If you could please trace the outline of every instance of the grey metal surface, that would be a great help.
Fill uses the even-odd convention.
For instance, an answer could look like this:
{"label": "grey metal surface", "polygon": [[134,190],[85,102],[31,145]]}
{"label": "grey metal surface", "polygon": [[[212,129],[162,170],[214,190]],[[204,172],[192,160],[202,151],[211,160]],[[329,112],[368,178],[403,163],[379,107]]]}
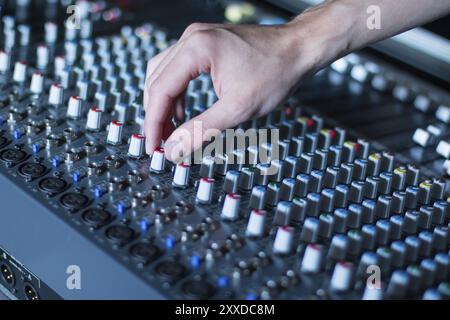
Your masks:
{"label": "grey metal surface", "polygon": [[[46,209],[0,174],[0,204],[2,202],[0,230],[0,245],[7,250],[38,277],[65,299],[159,299],[163,297],[123,266],[55,215]],[[65,272],[70,265],[78,265],[81,270],[81,289],[69,290],[65,284],[69,275]]]}
{"label": "grey metal surface", "polygon": [[0,301],[5,300],[11,300],[13,296],[11,295],[10,294],[5,287],[0,284]]}
{"label": "grey metal surface", "polygon": [[10,300],[7,296],[0,292],[0,300]]}

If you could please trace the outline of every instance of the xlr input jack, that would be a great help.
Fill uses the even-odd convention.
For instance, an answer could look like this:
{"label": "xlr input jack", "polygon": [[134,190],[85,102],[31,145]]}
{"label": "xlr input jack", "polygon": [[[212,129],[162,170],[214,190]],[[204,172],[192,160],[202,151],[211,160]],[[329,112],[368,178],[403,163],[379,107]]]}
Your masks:
{"label": "xlr input jack", "polygon": [[27,282],[25,282],[24,287],[24,294],[27,300],[39,300],[39,296],[36,290],[32,284]]}
{"label": "xlr input jack", "polygon": [[1,262],[0,267],[1,276],[5,283],[11,287],[13,287],[15,284],[15,278],[14,274],[12,270],[7,264]]}

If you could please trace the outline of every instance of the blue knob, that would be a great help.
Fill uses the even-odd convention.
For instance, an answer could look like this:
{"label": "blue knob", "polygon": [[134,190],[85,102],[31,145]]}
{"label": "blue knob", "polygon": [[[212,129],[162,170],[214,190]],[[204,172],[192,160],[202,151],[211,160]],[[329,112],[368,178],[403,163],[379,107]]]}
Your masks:
{"label": "blue knob", "polygon": [[126,209],[125,204],[123,202],[119,202],[116,207],[117,212],[119,215],[123,215]]}
{"label": "blue knob", "polygon": [[76,171],[77,172],[74,172],[72,176],[73,180],[75,183],[79,181],[81,177],[80,172]]}
{"label": "blue knob", "polygon": [[191,257],[191,267],[194,268],[194,269],[199,267],[201,262],[200,257],[195,255]]}
{"label": "blue knob", "polygon": [[168,249],[172,249],[174,246],[175,242],[173,237],[169,236],[166,238],[165,245],[166,243],[166,248]]}
{"label": "blue knob", "polygon": [[103,194],[103,190],[100,186],[96,186],[94,190],[94,194],[96,198],[100,198]]}
{"label": "blue knob", "polygon": [[256,300],[257,298],[257,296],[253,293],[248,293],[245,298],[247,300]]}
{"label": "blue knob", "polygon": [[148,230],[149,224],[147,220],[145,219],[143,219],[142,221],[141,219],[140,226],[142,233],[144,233]]}
{"label": "blue knob", "polygon": [[32,148],[33,153],[38,153],[40,150],[40,145],[37,143],[33,143]]}
{"label": "blue knob", "polygon": [[229,280],[227,276],[221,276],[218,280],[218,286],[222,288],[224,288],[228,286],[228,284]]}
{"label": "blue knob", "polygon": [[59,158],[55,156],[55,157],[52,158],[52,165],[55,169],[56,168],[58,167],[60,162]]}
{"label": "blue knob", "polygon": [[19,129],[15,129],[13,135],[16,140],[20,139],[22,135],[21,131]]}

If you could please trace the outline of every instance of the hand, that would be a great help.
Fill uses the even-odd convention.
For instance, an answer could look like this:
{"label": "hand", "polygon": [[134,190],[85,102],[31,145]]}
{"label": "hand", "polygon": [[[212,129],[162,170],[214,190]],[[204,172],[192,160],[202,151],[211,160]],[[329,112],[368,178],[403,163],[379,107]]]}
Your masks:
{"label": "hand", "polygon": [[[176,162],[201,146],[219,131],[233,127],[246,120],[266,114],[276,107],[295,87],[303,76],[312,73],[329,61],[328,57],[337,55],[337,50],[329,50],[326,34],[321,19],[316,18],[317,10],[303,15],[290,23],[279,26],[228,25],[194,24],[189,26],[176,44],[162,52],[148,62],[145,95],[144,93],[146,149],[150,154],[159,146],[161,139],[166,139],[165,150],[167,159]],[[184,92],[190,80],[202,73],[210,73],[218,101],[204,112],[174,130],[172,117],[181,120],[184,113],[182,104]]]}

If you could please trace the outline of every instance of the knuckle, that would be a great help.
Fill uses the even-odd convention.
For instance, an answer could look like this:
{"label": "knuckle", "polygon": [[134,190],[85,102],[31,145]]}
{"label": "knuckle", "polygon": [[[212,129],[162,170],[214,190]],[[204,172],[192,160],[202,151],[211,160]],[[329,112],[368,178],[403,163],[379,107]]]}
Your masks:
{"label": "knuckle", "polygon": [[188,45],[189,46],[193,49],[197,49],[201,48],[203,50],[207,50],[214,46],[214,34],[208,30],[200,30],[202,31],[197,31],[191,34],[189,38]]}
{"label": "knuckle", "polygon": [[202,29],[208,26],[206,25],[208,24],[196,22],[191,24],[185,29],[184,35],[190,35],[192,33]]}
{"label": "knuckle", "polygon": [[159,79],[155,79],[152,83],[149,83],[147,88],[149,97],[154,97],[158,94],[161,93],[161,86],[160,81],[157,80]]}

